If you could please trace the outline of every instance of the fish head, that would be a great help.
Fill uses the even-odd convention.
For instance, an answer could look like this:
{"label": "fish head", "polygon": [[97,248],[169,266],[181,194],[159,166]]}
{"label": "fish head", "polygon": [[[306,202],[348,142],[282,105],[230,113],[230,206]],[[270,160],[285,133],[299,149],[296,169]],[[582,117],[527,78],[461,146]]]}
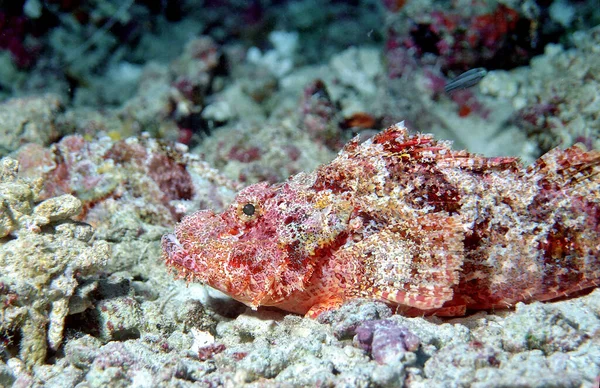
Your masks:
{"label": "fish head", "polygon": [[241,191],[231,205],[220,214],[208,210],[200,211],[185,217],[172,234],[164,236],[162,242],[165,260],[189,280],[198,280],[219,290],[253,308],[263,305],[275,305],[287,299],[293,292],[302,291],[310,284],[310,279],[322,258],[344,243],[348,221],[352,208],[348,201],[340,201],[330,193],[313,191],[302,182],[290,181],[276,186],[263,183],[252,185]]}

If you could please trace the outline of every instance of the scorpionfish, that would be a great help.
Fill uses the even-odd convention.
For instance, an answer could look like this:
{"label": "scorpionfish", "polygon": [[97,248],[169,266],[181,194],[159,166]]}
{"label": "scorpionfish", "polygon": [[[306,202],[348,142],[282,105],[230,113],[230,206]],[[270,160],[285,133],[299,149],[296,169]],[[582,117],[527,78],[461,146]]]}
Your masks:
{"label": "scorpionfish", "polygon": [[580,293],[600,285],[600,151],[583,151],[576,146],[563,150],[552,150],[528,167],[522,167],[516,157],[485,157],[451,149],[449,142],[439,141],[426,134],[411,135],[400,122],[362,143],[356,138],[350,141],[332,162],[309,173],[300,173],[279,184],[258,183],[243,189],[229,207],[219,215],[209,210],[199,211],[184,218],[173,233],[162,237],[165,262],[182,277],[207,284],[254,308],[268,306],[313,317],[355,298],[377,299],[395,306],[398,312],[415,315],[434,314],[448,316],[464,315],[467,310],[507,308],[519,302],[544,301]]}

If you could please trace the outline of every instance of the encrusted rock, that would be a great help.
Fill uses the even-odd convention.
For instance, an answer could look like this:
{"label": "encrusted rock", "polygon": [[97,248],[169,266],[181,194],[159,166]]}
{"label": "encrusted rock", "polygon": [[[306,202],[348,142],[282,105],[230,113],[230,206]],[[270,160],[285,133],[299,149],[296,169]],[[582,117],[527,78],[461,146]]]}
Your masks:
{"label": "encrusted rock", "polygon": [[34,215],[44,217],[50,222],[56,221],[73,217],[81,213],[82,209],[82,202],[71,194],[65,194],[60,196],[48,199],[42,202],[34,208]]}
{"label": "encrusted rock", "polygon": [[96,306],[96,311],[98,315],[98,320],[100,333],[99,337],[104,341],[119,340],[123,340],[133,338],[138,338],[140,335],[140,327],[143,320],[142,313],[139,303],[132,296],[123,296],[115,298],[106,299],[99,302]]}
{"label": "encrusted rock", "polygon": [[[93,232],[89,225],[75,222],[68,218],[81,212],[81,201],[70,195],[49,199],[36,206],[40,186],[38,181],[31,182],[17,177],[18,164],[15,160],[4,158],[0,165],[0,200],[0,225],[1,237],[10,234],[15,238],[3,242],[0,247],[0,333],[8,338],[19,338],[21,343],[13,343],[20,348],[19,356],[28,367],[45,361],[47,349],[57,350],[62,343],[65,318],[69,312],[69,301],[78,285],[78,279],[105,265],[110,255],[110,246],[103,240],[90,241]],[[15,337],[8,334],[20,332],[20,336]],[[41,227],[48,225],[42,234]]]}
{"label": "encrusted rock", "polygon": [[5,155],[17,149],[20,145],[30,142],[40,144],[48,144],[52,139],[58,135],[58,131],[55,127],[56,116],[62,107],[62,103],[58,97],[54,95],[47,95],[39,97],[15,98],[0,104],[0,156]]}

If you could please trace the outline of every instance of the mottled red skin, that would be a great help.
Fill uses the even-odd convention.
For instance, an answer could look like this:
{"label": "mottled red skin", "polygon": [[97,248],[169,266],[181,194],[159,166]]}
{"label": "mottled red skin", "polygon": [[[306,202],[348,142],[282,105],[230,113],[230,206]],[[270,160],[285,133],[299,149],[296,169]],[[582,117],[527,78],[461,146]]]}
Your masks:
{"label": "mottled red skin", "polygon": [[[252,307],[269,306],[314,317],[353,298],[372,298],[395,304],[400,312],[414,314],[463,315],[467,309],[486,309],[510,307],[516,303],[557,298],[600,285],[600,152],[586,152],[574,147],[565,151],[553,150],[525,169],[513,158],[487,158],[451,149],[447,143],[435,141],[430,135],[412,135],[400,124],[391,127],[361,145],[356,139],[347,144],[335,160],[309,174],[299,174],[278,185],[256,184],[242,190],[230,207],[220,214],[203,210],[184,218],[173,234],[163,236],[164,257],[168,265],[190,281],[201,281]],[[254,206],[255,214],[245,215],[243,207],[249,204]]]}

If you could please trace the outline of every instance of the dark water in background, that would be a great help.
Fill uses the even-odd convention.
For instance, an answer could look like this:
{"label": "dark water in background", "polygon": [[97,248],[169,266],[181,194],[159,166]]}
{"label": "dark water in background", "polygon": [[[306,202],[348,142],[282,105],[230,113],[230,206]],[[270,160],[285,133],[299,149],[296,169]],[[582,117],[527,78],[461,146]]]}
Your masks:
{"label": "dark water in background", "polygon": [[[274,30],[294,31],[299,34],[299,58],[296,65],[324,62],[332,55],[350,46],[375,45],[385,50],[396,45],[413,45],[417,50],[411,55],[449,57],[441,61],[444,74],[461,72],[476,67],[509,69],[526,63],[532,56],[542,52],[548,42],[568,42],[569,33],[575,30],[588,28],[598,23],[597,1],[563,1],[539,0],[532,3],[530,9],[520,8],[512,9],[498,4],[494,1],[482,2],[478,10],[449,6],[447,1],[434,2],[432,7],[419,9],[419,0],[292,1],[274,0],[226,1],[156,0],[96,1],[58,0],[52,1],[32,0],[0,1],[0,48],[3,54],[2,65],[5,69],[0,80],[2,96],[6,97],[22,93],[43,92],[48,85],[20,85],[11,66],[24,73],[41,72],[66,85],[70,98],[76,93],[73,89],[86,86],[90,77],[106,74],[115,64],[124,63],[140,66],[150,61],[170,61],[178,56],[192,36],[208,35],[219,45],[235,45],[265,49],[271,47],[267,36]],[[480,39],[482,44],[472,45],[470,52],[453,52],[446,46]],[[114,97],[105,102],[113,105],[123,99]],[[51,85],[51,88],[65,88],[65,85]],[[218,70],[227,73],[227,64]],[[432,57],[423,61],[429,63]]]}

